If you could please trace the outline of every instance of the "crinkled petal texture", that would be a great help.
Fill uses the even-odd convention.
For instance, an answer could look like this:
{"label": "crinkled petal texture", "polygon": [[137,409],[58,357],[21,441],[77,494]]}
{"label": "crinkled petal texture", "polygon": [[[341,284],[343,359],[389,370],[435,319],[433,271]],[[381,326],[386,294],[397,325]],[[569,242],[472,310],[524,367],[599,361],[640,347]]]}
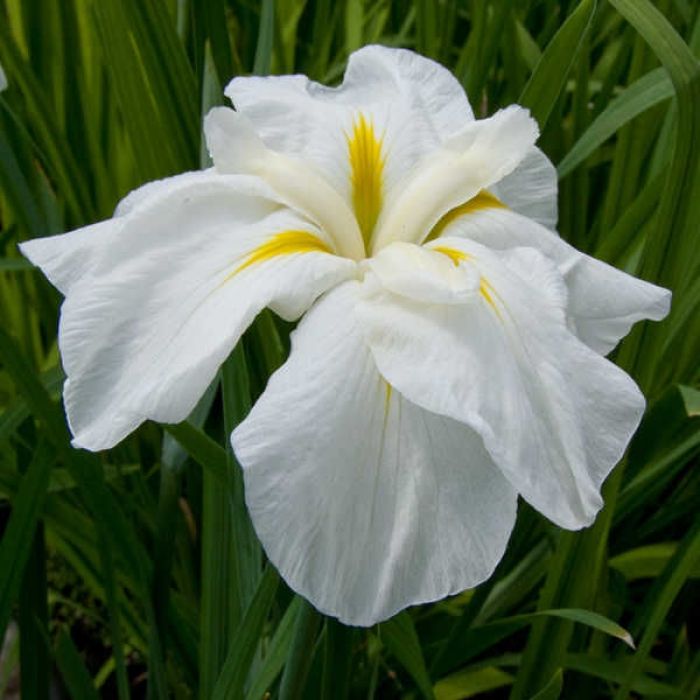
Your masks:
{"label": "crinkled petal texture", "polygon": [[249,118],[268,148],[314,163],[337,189],[351,199],[351,174],[348,147],[362,116],[368,129],[360,138],[371,136],[381,142],[387,188],[391,188],[413,164],[473,120],[473,114],[463,89],[451,73],[436,62],[410,51],[379,46],[366,46],[350,56],[342,85],[332,89],[311,81],[303,75],[235,78],[225,90],[236,109]]}
{"label": "crinkled petal texture", "polygon": [[629,331],[634,323],[644,319],[661,320],[667,315],[670,307],[671,294],[668,290],[636,278],[578,251],[554,233],[531,219],[505,208],[489,208],[472,212],[454,219],[443,231],[443,236],[458,236],[501,250],[523,246],[535,248],[556,264],[566,283],[568,294],[566,313],[571,329],[588,345],[599,354],[608,354]]}
{"label": "crinkled petal texture", "polygon": [[[481,436],[490,456],[525,499],[546,516],[563,527],[574,529],[589,525],[602,505],[599,486],[620,458],[645,409],[643,397],[628,375],[584,344],[566,327],[567,288],[558,268],[532,247],[495,251],[459,238],[441,238],[422,254],[448,257],[469,281],[477,270],[480,277],[479,289],[461,303],[435,304],[433,298],[424,302],[402,293],[398,262],[389,280],[378,267],[368,275],[359,312],[373,356],[383,377],[408,400],[427,411],[467,424]],[[452,294],[456,284],[445,281],[446,294]],[[403,276],[410,276],[413,265],[407,261]]]}
{"label": "crinkled petal texture", "polygon": [[209,171],[189,174],[151,184],[127,198],[115,219],[65,235],[28,242],[21,249],[67,297],[61,311],[59,342],[66,378],[64,401],[75,445],[95,450],[112,447],[146,419],[176,423],[188,415],[247,326],[266,305],[289,320],[298,318],[323,291],[354,275],[356,264],[333,254],[332,243],[307,220],[279,204],[267,187],[254,178],[222,175]]}
{"label": "crinkled petal texture", "polygon": [[312,601],[316,607],[348,624],[369,625],[388,617],[409,605],[435,600],[485,581],[503,554],[515,518],[516,494],[484,449],[483,442],[474,431],[453,419],[423,410],[389,387],[378,372],[355,313],[360,283],[348,282],[327,294],[307,312],[292,337],[292,351],[286,364],[273,375],[265,391],[243,423],[234,432],[231,442],[244,469],[247,504],[256,530],[269,557],[291,587]]}

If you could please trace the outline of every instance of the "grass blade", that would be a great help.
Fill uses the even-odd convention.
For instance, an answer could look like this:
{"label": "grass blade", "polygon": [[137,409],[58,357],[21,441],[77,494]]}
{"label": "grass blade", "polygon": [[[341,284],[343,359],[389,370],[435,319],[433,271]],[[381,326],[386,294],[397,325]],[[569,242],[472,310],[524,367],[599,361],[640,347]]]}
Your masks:
{"label": "grass blade", "polygon": [[91,678],[70,636],[63,630],[58,637],[55,648],[55,658],[64,683],[71,697],[77,700],[98,700],[98,695]]}
{"label": "grass blade", "polygon": [[560,179],[565,177],[587,158],[602,144],[623,126],[650,108],[674,96],[673,85],[664,68],[658,68],[644,76],[627,88],[600,113],[578,140],[556,168]]}
{"label": "grass blade", "polygon": [[22,698],[28,700],[49,700],[49,681],[51,673],[51,664],[48,645],[48,603],[46,573],[46,555],[43,526],[39,525],[29,540],[29,555],[25,564],[19,598],[20,670],[22,681]]}
{"label": "grass blade", "polygon": [[279,582],[279,576],[274,568],[269,564],[261,579],[256,592],[244,616],[237,633],[235,643],[231,645],[226,659],[222,667],[212,695],[213,700],[227,700],[231,698],[242,698],[244,684],[262,633],[263,627],[276,593]]}
{"label": "grass blade", "polygon": [[419,639],[414,626],[413,621],[408,613],[404,611],[380,625],[380,637],[390,651],[413,678],[424,697],[430,699],[434,698],[432,686],[428,673]]}
{"label": "grass blade", "polygon": [[0,639],[4,639],[12,607],[19,593],[22,574],[29,557],[37,525],[48,487],[53,459],[46,443],[42,442],[38,446],[31,463],[20,484],[19,492],[13,502],[12,514],[0,541]]}
{"label": "grass blade", "polygon": [[305,697],[304,692],[306,682],[313,656],[313,650],[321,618],[320,614],[306,601],[302,600],[300,609],[296,620],[293,640],[289,656],[288,656],[281,682],[279,694],[279,700],[301,700]]}
{"label": "grass blade", "polygon": [[163,425],[164,429],[173,437],[194,461],[210,472],[221,488],[230,488],[231,481],[227,461],[226,451],[200,429],[186,421],[175,425]]}
{"label": "grass blade", "polygon": [[[252,679],[245,700],[261,700],[269,690],[282,670],[292,644],[296,620],[302,603],[302,598],[295,597],[290,604],[277,627],[267,650],[263,661]],[[340,700],[339,696],[332,696],[332,700]]]}
{"label": "grass blade", "polygon": [[564,87],[568,75],[585,37],[591,28],[596,6],[596,0],[582,0],[553,38],[545,50],[523,91],[518,101],[523,106],[529,108],[543,131],[556,102]]}
{"label": "grass blade", "polygon": [[682,543],[649,593],[648,598],[637,617],[637,627],[641,629],[644,621],[643,631],[640,644],[624,680],[615,696],[615,700],[626,700],[632,688],[644,669],[644,665],[657,638],[658,632],[672,604],[681,588],[700,559],[700,518],[696,518],[694,525],[685,537]]}

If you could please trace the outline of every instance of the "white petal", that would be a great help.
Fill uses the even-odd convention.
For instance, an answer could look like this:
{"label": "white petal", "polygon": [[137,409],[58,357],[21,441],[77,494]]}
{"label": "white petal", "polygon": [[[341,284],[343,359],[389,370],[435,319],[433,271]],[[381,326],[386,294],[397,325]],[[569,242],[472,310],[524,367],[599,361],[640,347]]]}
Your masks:
{"label": "white petal", "polygon": [[443,142],[459,131],[474,117],[463,89],[454,76],[440,64],[411,51],[380,46],[366,46],[350,55],[342,86],[330,88],[312,81],[302,75],[234,78],[225,90],[236,108],[250,118],[266,145],[274,150],[303,157],[316,156],[314,142],[324,130],[324,121],[333,110],[372,111],[377,107],[393,106],[398,115],[402,107],[408,107],[414,119],[427,120],[431,129]]}
{"label": "white petal", "polygon": [[444,236],[460,236],[497,249],[525,246],[536,248],[556,263],[567,284],[569,300],[567,311],[570,325],[580,339],[600,354],[608,354],[629,331],[633,324],[643,319],[660,320],[667,315],[670,307],[671,293],[667,290],[629,275],[603,262],[579,252],[557,235],[525,217],[504,209],[488,209],[471,213],[457,219],[445,229]]}
{"label": "white petal", "polygon": [[481,191],[500,181],[515,169],[529,152],[538,135],[537,125],[527,111],[517,106],[511,106],[486,119],[471,122],[458,134],[454,135],[440,152],[432,154],[414,169],[396,189],[396,195],[388,201],[377,224],[373,245],[375,251],[394,241],[409,241],[419,243],[426,239],[438,220],[450,210],[470,200]]}
{"label": "white petal", "polygon": [[365,99],[369,101],[377,94],[389,87],[392,93],[410,98],[413,107],[427,115],[433,128],[443,141],[461,130],[467,122],[473,120],[474,116],[463,88],[451,72],[438,63],[412,51],[372,45],[358,50],[350,56],[344,82],[344,89],[366,95]]}
{"label": "white petal", "polygon": [[378,370],[409,400],[429,410],[466,423],[480,433],[492,458],[523,497],[542,513],[561,526],[574,529],[590,524],[602,504],[598,488],[620,458],[642,415],[645,402],[634,382],[620,369],[591,350],[568,331],[565,322],[566,289],[556,268],[534,249],[516,249],[497,253],[462,239],[439,240],[439,245],[471,255],[485,286],[481,297],[466,303],[438,306],[417,302],[381,289],[368,275],[365,285],[366,299],[360,308]]}
{"label": "white petal", "polygon": [[[42,270],[49,280],[62,294],[67,295],[73,285],[86,275],[101,253],[103,245],[108,245],[119,228],[119,222],[113,219],[90,225],[62,235],[48,237],[27,241],[19,244],[20,250],[31,262]],[[96,245],[98,239],[102,245]]]}
{"label": "white petal", "polygon": [[269,557],[291,587],[320,610],[348,624],[367,626],[384,619],[410,605],[435,600],[485,581],[502,556],[515,518],[515,493],[487,456],[479,437],[460,423],[423,411],[390,389],[379,375],[353,315],[357,284],[351,281],[330,292],[308,311],[293,335],[290,359],[273,377],[246,420],[235,430],[231,440],[245,475],[246,499],[253,523]]}
{"label": "white petal", "polygon": [[[331,246],[321,231],[265,196],[266,188],[251,178],[218,175],[212,171],[176,177],[149,189],[151,197],[135,197],[127,215],[89,229],[27,243],[22,250],[69,292],[61,311],[59,342],[67,380],[63,395],[75,445],[95,450],[111,447],[148,418],[166,423],[185,419],[242,333],[262,308],[270,306],[290,320],[299,317],[320,293],[354,274],[355,264],[326,252],[302,252]],[[301,232],[303,245],[298,253],[288,246],[281,255],[264,246],[284,232]],[[77,273],[70,270],[70,256],[76,251]],[[316,249],[307,242],[318,241]]]}
{"label": "white petal", "polygon": [[454,262],[441,253],[413,244],[402,242],[396,242],[384,248],[374,257],[368,260],[368,265],[380,280],[383,287],[397,294],[428,303],[463,303],[479,293],[479,273],[473,265],[455,266]]}
{"label": "white petal", "polygon": [[456,79],[442,66],[413,52],[376,46],[368,46],[351,55],[342,85],[337,88],[329,88],[310,81],[303,76],[259,77],[235,78],[225,90],[237,109],[249,118],[265,144],[270,149],[311,162],[343,197],[352,206],[352,171],[349,148],[358,118],[365,118],[382,154],[380,171],[381,197],[387,199],[408,170],[474,119],[463,89]]}
{"label": "white petal", "polygon": [[361,234],[354,216],[344,199],[315,170],[313,165],[275,153],[267,149],[257,135],[248,119],[228,108],[219,107],[211,110],[205,118],[204,129],[208,146],[217,170],[222,173],[233,174],[256,174],[272,187],[280,199],[293,208],[302,212],[316,222],[320,228],[332,237],[339,252],[356,260],[364,257],[364,247]]}
{"label": "white petal", "polygon": [[491,192],[501,201],[514,211],[532,219],[549,229],[555,229],[557,222],[557,198],[558,184],[556,168],[540,149],[532,147],[523,160],[511,173],[490,188]]}

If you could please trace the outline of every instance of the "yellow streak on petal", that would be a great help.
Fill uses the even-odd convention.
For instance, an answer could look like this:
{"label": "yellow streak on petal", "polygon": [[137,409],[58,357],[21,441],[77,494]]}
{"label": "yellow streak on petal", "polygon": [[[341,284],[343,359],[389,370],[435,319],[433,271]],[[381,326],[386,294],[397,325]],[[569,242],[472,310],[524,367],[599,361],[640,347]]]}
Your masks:
{"label": "yellow streak on petal", "polygon": [[[499,308],[495,302],[494,297],[500,298],[497,293],[487,279],[482,276],[480,276],[479,290],[482,297],[501,320],[502,318]],[[473,259],[472,256],[462,251],[444,246],[436,246],[430,249],[448,256],[456,266],[461,262]]]}
{"label": "yellow streak on petal", "polygon": [[486,301],[499,318],[502,319],[500,311],[493,298],[497,294],[490,283],[483,276],[480,281],[480,294]]}
{"label": "yellow streak on petal", "polygon": [[425,242],[433,240],[442,235],[446,227],[462,216],[481,210],[493,208],[507,208],[505,204],[492,194],[485,190],[482,190],[471,199],[452,209],[442,216],[440,220],[434,225]]}
{"label": "yellow streak on petal", "polygon": [[376,136],[372,122],[360,113],[354,122],[351,135],[346,135],[351,172],[352,199],[354,211],[367,249],[381,208],[383,196],[383,179],[385,162],[382,139]]}
{"label": "yellow streak on petal", "polygon": [[388,416],[392,396],[393,388],[389,383],[384,380],[385,386],[385,421]]}
{"label": "yellow streak on petal", "polygon": [[444,246],[436,246],[430,249],[448,256],[456,266],[461,262],[471,260],[472,256],[462,251]]}
{"label": "yellow streak on petal", "polygon": [[250,266],[281,256],[299,253],[317,252],[332,253],[328,245],[323,241],[313,234],[302,230],[289,230],[275,234],[251,252],[246,258],[226,279],[227,280]]}

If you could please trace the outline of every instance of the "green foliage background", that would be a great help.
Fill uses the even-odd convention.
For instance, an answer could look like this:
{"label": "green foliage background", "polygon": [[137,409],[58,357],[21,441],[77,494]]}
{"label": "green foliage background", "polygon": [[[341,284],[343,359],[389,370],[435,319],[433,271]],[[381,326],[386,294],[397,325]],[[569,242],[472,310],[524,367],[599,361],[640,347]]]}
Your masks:
{"label": "green foliage background", "polygon": [[[0,668],[0,695],[14,658],[22,667],[22,698],[47,698],[53,672],[69,697],[234,698],[439,698],[696,698],[700,693],[700,632],[690,613],[697,612],[700,574],[700,392],[700,237],[700,7],[691,0],[395,0],[0,0],[0,56],[10,87],[0,95],[0,529],[0,640],[13,617],[20,628],[19,645]],[[188,422],[172,427],[144,426],[120,446],[98,456],[71,449],[60,402],[62,376],[55,339],[59,297],[16,251],[17,241],[62,231],[110,216],[119,198],[141,183],[206,164],[200,129],[203,112],[222,99],[222,87],[234,74],[302,72],[324,82],[338,82],[350,51],[370,42],[409,47],[444,63],[463,81],[477,113],[484,116],[514,101],[528,106],[541,124],[543,148],[560,169],[560,234],[581,249],[674,291],[673,311],[665,323],[638,327],[616,352],[615,360],[636,377],[649,399],[649,411],[629,453],[605,485],[606,506],[591,529],[574,533],[560,531],[522,503],[507,555],[490,581],[447,601],[410,610],[369,630],[345,628],[293,596],[264,560],[243,508],[240,474],[225,437],[249,408],[287,352],[289,328],[267,312],[258,318]]]}

